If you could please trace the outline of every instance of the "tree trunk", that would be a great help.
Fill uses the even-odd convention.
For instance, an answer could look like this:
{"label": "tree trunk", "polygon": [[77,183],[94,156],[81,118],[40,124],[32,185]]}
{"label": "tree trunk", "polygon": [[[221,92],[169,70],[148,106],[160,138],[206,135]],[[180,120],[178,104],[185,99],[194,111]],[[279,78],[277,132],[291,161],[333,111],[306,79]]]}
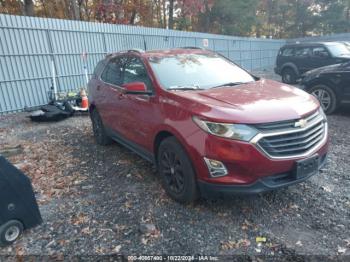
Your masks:
{"label": "tree trunk", "polygon": [[80,18],[80,14],[78,6],[76,0],[70,0],[70,4],[72,11],[72,19],[77,20],[81,19]]}
{"label": "tree trunk", "polygon": [[169,0],[169,18],[168,23],[169,29],[173,29],[174,27],[174,19],[173,21],[174,17],[173,19],[174,9],[174,0]]}
{"label": "tree trunk", "polygon": [[34,5],[32,0],[24,0],[24,15],[29,16],[34,16]]}
{"label": "tree trunk", "polygon": [[136,9],[133,9],[129,22],[130,25],[134,25],[137,12],[136,13]]}
{"label": "tree trunk", "polygon": [[163,11],[163,24],[164,28],[167,28],[167,24],[166,13],[166,0],[160,0],[162,1]]}
{"label": "tree trunk", "polygon": [[204,31],[202,32],[209,32],[210,30],[210,11],[208,3],[208,1],[205,1],[205,5],[204,20]]}

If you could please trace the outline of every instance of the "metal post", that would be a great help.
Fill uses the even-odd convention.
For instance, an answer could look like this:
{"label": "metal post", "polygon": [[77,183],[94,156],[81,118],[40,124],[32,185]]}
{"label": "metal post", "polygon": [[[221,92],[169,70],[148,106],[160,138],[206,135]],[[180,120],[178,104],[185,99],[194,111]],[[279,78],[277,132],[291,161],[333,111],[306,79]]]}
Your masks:
{"label": "metal post", "polygon": [[55,100],[57,100],[57,94],[58,88],[57,90],[56,75],[56,67],[55,58],[53,50],[52,42],[50,32],[47,28],[46,32],[49,49],[49,51],[51,58],[51,69],[52,77],[53,93],[54,91],[53,98]]}
{"label": "metal post", "polygon": [[106,40],[105,33],[102,33],[102,36],[103,46],[105,54],[107,54],[107,49]]}

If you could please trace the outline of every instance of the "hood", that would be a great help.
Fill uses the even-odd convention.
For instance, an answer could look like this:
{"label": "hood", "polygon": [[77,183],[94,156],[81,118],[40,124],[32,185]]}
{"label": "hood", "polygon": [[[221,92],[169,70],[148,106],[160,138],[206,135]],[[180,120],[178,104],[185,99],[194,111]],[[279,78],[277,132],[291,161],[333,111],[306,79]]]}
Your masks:
{"label": "hood", "polygon": [[192,111],[193,114],[213,121],[246,124],[274,122],[301,118],[317,110],[319,103],[314,97],[299,89],[285,84],[270,80],[261,79],[255,82],[234,86],[223,87],[200,91],[178,91],[173,93],[180,98],[185,100],[180,104]]}
{"label": "hood", "polygon": [[311,70],[303,74],[303,77],[308,76],[314,75],[318,75],[322,73],[327,73],[331,72],[336,71],[340,68],[342,64],[333,64],[335,65],[331,65],[318,68]]}
{"label": "hood", "polygon": [[343,54],[345,55],[338,56],[335,58],[340,59],[346,61],[350,60],[350,54]]}

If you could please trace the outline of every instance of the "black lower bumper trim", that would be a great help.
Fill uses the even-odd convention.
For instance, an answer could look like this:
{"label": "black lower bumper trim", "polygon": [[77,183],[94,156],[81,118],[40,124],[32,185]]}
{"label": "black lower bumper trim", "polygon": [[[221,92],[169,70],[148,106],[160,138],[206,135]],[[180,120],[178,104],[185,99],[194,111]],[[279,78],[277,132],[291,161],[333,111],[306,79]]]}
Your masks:
{"label": "black lower bumper trim", "polygon": [[[292,172],[262,178],[251,184],[245,185],[226,185],[209,183],[202,181],[198,181],[198,185],[202,196],[207,197],[221,195],[230,195],[228,194],[236,195],[245,194],[245,195],[261,193],[278,189],[286,187],[302,182],[319,173],[319,170],[309,175],[299,179],[295,179],[294,170]],[[323,155],[320,159],[320,163],[319,168],[320,169],[325,165],[327,156]]]}

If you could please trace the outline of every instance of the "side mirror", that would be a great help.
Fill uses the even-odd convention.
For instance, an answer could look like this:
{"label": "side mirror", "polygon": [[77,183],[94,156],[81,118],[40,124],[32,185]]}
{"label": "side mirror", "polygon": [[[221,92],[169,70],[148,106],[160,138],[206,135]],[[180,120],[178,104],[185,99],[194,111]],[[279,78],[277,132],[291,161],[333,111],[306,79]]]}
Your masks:
{"label": "side mirror", "polygon": [[123,91],[127,94],[146,94],[150,93],[147,89],[146,85],[142,82],[130,82],[132,83],[127,83],[122,85],[125,91]]}

